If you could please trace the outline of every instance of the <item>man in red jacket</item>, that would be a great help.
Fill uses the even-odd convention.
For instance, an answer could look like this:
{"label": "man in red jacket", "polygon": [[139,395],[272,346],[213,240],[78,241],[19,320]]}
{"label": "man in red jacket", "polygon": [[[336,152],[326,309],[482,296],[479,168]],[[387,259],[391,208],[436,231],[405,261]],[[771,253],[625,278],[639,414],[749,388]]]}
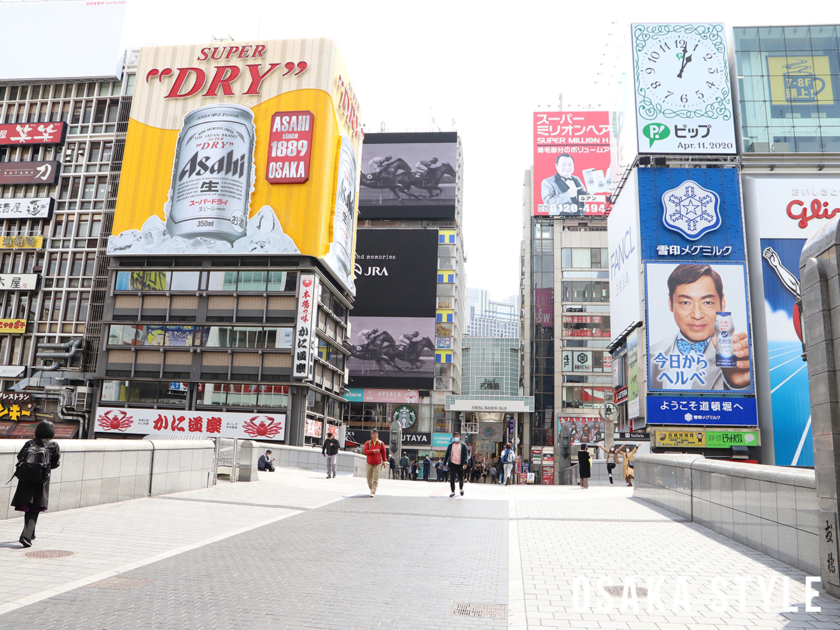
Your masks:
{"label": "man in red jacket", "polygon": [[374,498],[378,485],[380,469],[384,469],[386,460],[386,451],[384,443],[378,440],[378,431],[374,428],[370,434],[371,439],[364,443],[364,453],[367,457],[367,480],[371,494],[369,498]]}

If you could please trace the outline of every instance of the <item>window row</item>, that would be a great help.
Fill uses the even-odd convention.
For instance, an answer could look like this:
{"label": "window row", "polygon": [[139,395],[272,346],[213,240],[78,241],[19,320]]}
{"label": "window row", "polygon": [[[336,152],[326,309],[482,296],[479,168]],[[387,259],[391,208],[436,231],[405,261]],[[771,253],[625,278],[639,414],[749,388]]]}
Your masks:
{"label": "window row", "polygon": [[190,271],[121,271],[117,273],[115,291],[176,291],[275,292],[291,292],[296,290],[296,272],[270,271],[212,271],[208,272]]}
{"label": "window row", "polygon": [[294,329],[290,327],[276,328],[208,326],[111,324],[109,330],[108,345],[191,347],[263,349],[290,349],[293,343]]}
{"label": "window row", "polygon": [[569,302],[609,302],[609,284],[605,282],[562,281],[562,300]]}
{"label": "window row", "polygon": [[[106,81],[100,82],[14,86],[4,87],[0,86],[0,101],[18,101],[45,99],[79,98],[103,96],[119,96],[122,88],[121,81]],[[128,83],[133,86],[133,81]]]}
{"label": "window row", "polygon": [[613,398],[613,391],[612,387],[571,387],[567,386],[562,388],[563,392],[563,405],[565,408],[596,409],[602,407],[605,402],[612,402]]}
{"label": "window row", "polygon": [[86,291],[79,292],[73,291],[65,292],[44,292],[41,304],[41,315],[39,321],[86,321],[90,302],[90,293]]}
{"label": "window row", "polygon": [[[273,385],[198,383],[193,387],[196,393],[195,400],[197,406],[218,406],[271,407],[288,408],[289,386]],[[102,402],[114,402],[148,404],[172,404],[185,407],[191,384],[179,382],[157,382],[109,380],[103,382],[101,397]]]}
{"label": "window row", "polygon": [[563,248],[561,252],[563,268],[582,268],[586,269],[593,268],[608,268],[608,248]]}

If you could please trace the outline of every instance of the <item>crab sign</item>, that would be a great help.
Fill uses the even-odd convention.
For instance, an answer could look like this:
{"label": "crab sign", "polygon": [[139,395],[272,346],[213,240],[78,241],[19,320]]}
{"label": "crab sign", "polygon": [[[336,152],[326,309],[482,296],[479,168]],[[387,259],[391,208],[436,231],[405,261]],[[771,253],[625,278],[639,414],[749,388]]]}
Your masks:
{"label": "crab sign", "polygon": [[97,420],[98,425],[107,431],[110,430],[115,430],[123,432],[127,430],[134,422],[133,417],[126,414],[128,412],[112,410],[100,415]]}
{"label": "crab sign", "polygon": [[[273,418],[269,416],[256,416],[243,423],[242,427],[245,433],[252,437],[266,437],[270,438],[274,437],[283,430],[282,421],[277,421]],[[264,418],[257,423],[255,421],[261,418]]]}

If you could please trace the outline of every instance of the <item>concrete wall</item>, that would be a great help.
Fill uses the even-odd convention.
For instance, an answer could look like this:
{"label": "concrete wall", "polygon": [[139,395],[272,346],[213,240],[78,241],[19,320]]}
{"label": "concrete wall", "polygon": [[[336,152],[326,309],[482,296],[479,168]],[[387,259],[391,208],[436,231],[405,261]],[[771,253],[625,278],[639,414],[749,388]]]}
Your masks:
{"label": "concrete wall", "polygon": [[[63,510],[208,487],[212,482],[214,446],[209,440],[161,441],[100,439],[102,440],[58,440],[61,451],[60,466],[51,472],[49,511]],[[18,453],[24,444],[25,440],[0,440],[0,483],[4,483],[13,472]],[[17,485],[17,479],[13,479],[11,484],[0,486],[0,520],[22,515],[9,505]]]}
{"label": "concrete wall", "polygon": [[[267,448],[272,450],[272,456],[275,460],[274,465],[279,468],[284,467],[297,468],[326,473],[326,457],[322,456],[321,448],[285,446],[287,445],[261,442],[257,444],[258,455],[263,454]],[[351,474],[358,477],[366,477],[366,456],[347,451],[339,451],[336,468],[339,474]],[[387,476],[387,471],[382,472]]]}
{"label": "concrete wall", "polygon": [[699,455],[640,455],[635,458],[635,484],[634,497],[664,508],[684,518],[813,575],[819,575],[818,505],[814,470],[708,460]]}

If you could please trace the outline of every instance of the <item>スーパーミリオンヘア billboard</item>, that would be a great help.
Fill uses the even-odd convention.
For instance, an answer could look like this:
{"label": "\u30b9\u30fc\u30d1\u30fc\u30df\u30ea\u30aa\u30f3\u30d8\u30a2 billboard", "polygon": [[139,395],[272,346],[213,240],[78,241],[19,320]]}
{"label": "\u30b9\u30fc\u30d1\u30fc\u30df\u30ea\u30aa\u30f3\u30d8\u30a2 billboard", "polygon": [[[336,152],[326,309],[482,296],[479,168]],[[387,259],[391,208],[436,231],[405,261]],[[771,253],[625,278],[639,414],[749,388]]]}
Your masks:
{"label": "\u30b9\u30fc\u30d1\u30fc\u30df\u30ea\u30aa\u30f3\u30d8\u30a2 billboard", "polygon": [[108,255],[201,254],[274,254],[307,255],[321,258],[344,286],[353,291],[352,268],[358,164],[363,136],[358,105],[336,44],[326,38],[203,45],[152,47],[141,49],[112,233],[108,246]]}

